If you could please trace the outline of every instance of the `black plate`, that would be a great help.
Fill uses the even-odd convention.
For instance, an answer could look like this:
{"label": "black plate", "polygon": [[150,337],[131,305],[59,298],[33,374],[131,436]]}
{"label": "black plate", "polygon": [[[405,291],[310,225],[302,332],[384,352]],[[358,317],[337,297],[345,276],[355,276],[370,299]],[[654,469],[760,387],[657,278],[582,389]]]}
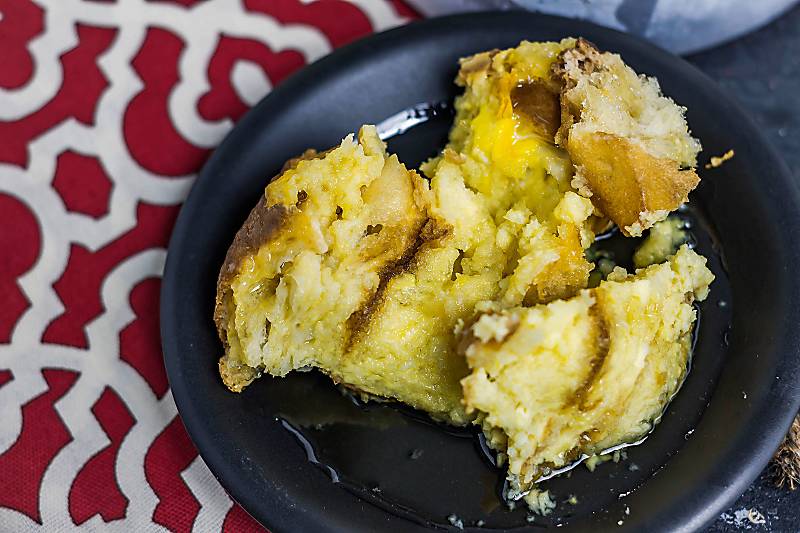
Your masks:
{"label": "black plate", "polygon": [[[376,35],[339,50],[287,80],[245,116],[209,160],[182,209],[170,245],[162,293],[161,316],[164,356],[173,394],[184,424],[207,464],[230,494],[259,521],[276,531],[408,531],[449,525],[448,516],[461,518],[467,529],[479,519],[496,528],[528,527],[524,510],[510,511],[496,503],[495,486],[502,474],[485,459],[470,431],[449,432],[407,412],[390,407],[353,405],[317,374],[301,374],[281,380],[263,377],[238,396],[226,391],[217,374],[216,363],[222,349],[212,323],[215,281],[227,247],[266,183],[286,159],[310,147],[327,148],[364,123],[376,123],[420,103],[452,102],[457,58],[482,50],[514,46],[521,40],[551,40],[580,35],[622,55],[637,71],[657,76],[665,93],[687,107],[690,126],[706,147],[700,161],[734,148],[736,157],[718,169],[700,171],[703,181],[691,198],[697,245],[717,275],[711,298],[702,305],[692,372],[659,426],[643,445],[629,449],[629,460],[600,466],[592,475],[582,467],[547,484],[560,501],[575,493],[578,505],[561,503],[554,514],[535,523],[564,525],[563,530],[686,531],[702,528],[739,495],[763,468],[780,441],[800,401],[799,329],[800,199],[789,172],[754,123],[712,81],[684,61],[635,38],[578,21],[521,13],[483,13],[425,21]],[[416,165],[442,147],[449,121],[446,114],[390,139],[390,147],[410,166]],[[301,427],[316,449],[304,450],[292,430]],[[307,451],[335,468],[309,463]]]}

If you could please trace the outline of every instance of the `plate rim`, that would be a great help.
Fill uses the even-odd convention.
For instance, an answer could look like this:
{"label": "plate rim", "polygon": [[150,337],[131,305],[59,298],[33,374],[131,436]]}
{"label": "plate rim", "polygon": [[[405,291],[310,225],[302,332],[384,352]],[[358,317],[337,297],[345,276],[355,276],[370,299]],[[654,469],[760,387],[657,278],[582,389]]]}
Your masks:
{"label": "plate rim", "polygon": [[[210,435],[201,431],[198,419],[203,415],[193,405],[191,392],[180,378],[181,373],[172,332],[176,325],[172,314],[179,297],[170,281],[179,275],[174,250],[181,248],[181,243],[192,234],[187,214],[190,208],[201,201],[199,185],[214,178],[209,175],[226,152],[241,139],[255,117],[280,106],[281,100],[293,98],[293,94],[315,78],[337,68],[341,62],[366,61],[370,53],[390,48],[416,35],[436,31],[437,27],[472,23],[476,19],[501,19],[513,16],[550,22],[557,26],[574,26],[573,34],[578,34],[587,29],[596,34],[605,34],[608,38],[623,42],[625,46],[639,50],[651,60],[671,63],[692,85],[701,86],[737,114],[744,122],[745,129],[752,132],[751,142],[779,168],[780,182],[785,188],[780,195],[789,204],[794,204],[794,213],[800,213],[800,188],[784,160],[748,112],[705,73],[685,60],[635,36],[584,21],[536,13],[495,11],[451,15],[420,20],[361,38],[338,49],[297,71],[279,84],[240,119],[215,149],[198,174],[181,208],[169,241],[160,294],[160,329],[163,356],[171,391],[179,417],[198,452],[214,476],[233,499],[256,520],[273,531],[283,530],[289,523],[273,521],[278,515],[272,503],[259,500],[231,480],[230,465],[214,446]],[[787,353],[780,362],[792,377],[780,389],[780,395],[773,390],[770,405],[784,409],[771,412],[770,424],[765,425],[760,439],[752,444],[750,458],[726,479],[730,481],[715,494],[691,501],[689,508],[663,530],[686,531],[699,529],[709,524],[749,486],[767,464],[782,440],[800,406],[800,335],[787,332],[782,344],[793,348],[793,354]],[[320,523],[292,509],[291,527],[311,530],[320,527]],[[800,242],[800,223],[786,230],[791,234],[783,240]],[[791,266],[800,269],[800,249],[790,254]],[[800,280],[790,287],[791,296],[800,299]],[[792,316],[800,321],[800,309],[794,309]]]}

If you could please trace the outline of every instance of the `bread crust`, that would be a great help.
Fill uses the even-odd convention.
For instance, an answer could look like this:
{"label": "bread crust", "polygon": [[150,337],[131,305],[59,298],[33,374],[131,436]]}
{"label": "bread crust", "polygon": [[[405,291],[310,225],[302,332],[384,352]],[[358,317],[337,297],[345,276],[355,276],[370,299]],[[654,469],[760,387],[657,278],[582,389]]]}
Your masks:
{"label": "bread crust", "polygon": [[[225,385],[233,392],[239,392],[257,376],[255,370],[241,365],[238,372],[227,367],[226,359],[229,348],[225,327],[228,318],[227,314],[230,283],[236,275],[243,258],[253,255],[265,244],[278,235],[290,220],[291,210],[280,203],[269,207],[263,193],[234,237],[233,241],[228,249],[218,276],[215,299],[215,307],[213,316],[218,335],[224,347],[224,353],[219,362],[219,371]],[[271,181],[275,180],[288,171],[296,167],[299,162],[323,157],[327,153],[309,149],[302,154],[287,161],[279,172]]]}
{"label": "bread crust", "polygon": [[[674,138],[666,137],[661,141],[660,151],[654,152],[647,135],[639,132],[620,133],[618,129],[624,126],[607,119],[589,118],[585,117],[587,87],[600,92],[610,88],[603,88],[603,77],[619,80],[630,74],[626,89],[635,94],[649,86],[650,92],[644,91],[640,98],[645,108],[671,108],[683,119],[678,107],[661,93],[656,84],[654,92],[647,78],[639,77],[614,54],[602,53],[592,42],[579,38],[574,47],[561,52],[551,68],[551,75],[561,86],[560,98],[561,124],[555,136],[556,143],[567,150],[575,167],[575,175],[571,184],[581,195],[590,198],[596,209],[613,220],[626,236],[638,236],[688,199],[688,194],[699,183],[700,178],[692,168],[684,168],[687,164],[673,144]],[[689,145],[697,142],[691,138],[684,122],[682,134],[675,127],[669,134],[674,136],[680,134],[682,141]],[[620,104],[597,100],[594,105],[612,106]],[[628,120],[635,123],[637,115],[633,114]],[[621,115],[627,113],[623,103]],[[572,90],[579,91],[577,98]]]}

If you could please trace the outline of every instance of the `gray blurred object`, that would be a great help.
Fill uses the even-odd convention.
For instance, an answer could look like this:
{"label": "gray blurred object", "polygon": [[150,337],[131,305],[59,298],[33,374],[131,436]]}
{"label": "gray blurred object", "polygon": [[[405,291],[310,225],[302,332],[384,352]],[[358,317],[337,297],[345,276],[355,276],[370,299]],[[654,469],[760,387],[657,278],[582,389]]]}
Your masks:
{"label": "gray blurred object", "polygon": [[463,11],[473,11],[522,8],[543,13],[588,20],[597,24],[634,34],[647,39],[677,54],[689,54],[712,47],[750,32],[772,21],[795,4],[798,0],[405,0],[425,16],[434,16]]}

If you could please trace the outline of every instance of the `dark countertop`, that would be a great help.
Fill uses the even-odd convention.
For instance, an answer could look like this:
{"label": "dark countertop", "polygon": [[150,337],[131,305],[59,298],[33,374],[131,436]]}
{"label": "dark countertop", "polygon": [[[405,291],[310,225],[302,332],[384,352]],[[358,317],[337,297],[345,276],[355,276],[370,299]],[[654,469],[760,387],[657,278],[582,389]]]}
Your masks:
{"label": "dark countertop", "polygon": [[[726,45],[687,58],[703,70],[740,101],[763,127],[790,167],[800,183],[800,7],[797,7],[764,29]],[[748,530],[753,531],[800,532],[800,490],[791,491],[774,488],[769,471],[764,471],[760,477],[707,531],[715,533]],[[750,508],[758,511],[764,516],[765,524],[753,524],[745,515]],[[761,179],[770,179],[764,175]]]}

